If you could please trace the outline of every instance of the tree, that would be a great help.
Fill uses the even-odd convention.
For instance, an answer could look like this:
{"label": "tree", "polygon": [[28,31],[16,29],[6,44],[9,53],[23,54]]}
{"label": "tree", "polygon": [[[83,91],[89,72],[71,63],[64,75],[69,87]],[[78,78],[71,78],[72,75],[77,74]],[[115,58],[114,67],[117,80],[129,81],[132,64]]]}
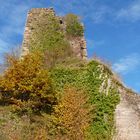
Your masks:
{"label": "tree", "polygon": [[61,100],[57,106],[55,108],[55,115],[58,120],[58,135],[62,140],[64,136],[64,139],[75,140],[84,140],[84,132],[87,127],[88,127],[90,119],[91,119],[90,114],[91,108],[88,107],[90,106],[86,106],[87,101],[88,99],[84,94],[82,91],[78,91],[76,88],[70,87],[66,87],[64,91],[64,95],[63,95]]}
{"label": "tree", "polygon": [[43,68],[43,58],[41,54],[39,53],[36,53],[25,56],[25,58],[21,60],[17,60],[16,58],[12,57],[9,56],[8,60],[9,64],[9,67],[5,72],[0,78],[0,85],[1,101],[4,103],[13,104],[17,106],[21,109],[26,111],[26,110],[30,109],[33,111],[39,111],[44,108],[50,107],[51,109],[52,104],[54,104],[56,100],[56,94],[53,89],[51,80],[49,77],[48,71]]}

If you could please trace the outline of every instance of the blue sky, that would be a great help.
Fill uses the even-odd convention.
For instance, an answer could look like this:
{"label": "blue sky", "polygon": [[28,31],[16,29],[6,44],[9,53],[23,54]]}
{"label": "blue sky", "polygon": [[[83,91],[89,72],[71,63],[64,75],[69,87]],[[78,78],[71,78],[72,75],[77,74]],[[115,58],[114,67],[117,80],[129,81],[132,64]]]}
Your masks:
{"label": "blue sky", "polygon": [[58,15],[64,15],[68,13],[73,13],[78,14],[81,18],[85,25],[85,34],[87,41],[88,52],[88,56],[91,57],[95,54],[99,57],[112,64],[112,68],[118,73],[119,73],[126,85],[136,91],[140,93],[140,0],[88,0],[38,0],[23,0],[25,1],[17,0],[1,0],[0,5],[0,62],[2,61],[3,53],[7,51],[16,46],[21,45],[23,37],[25,21],[26,21],[26,16],[29,9],[37,7],[53,7]]}

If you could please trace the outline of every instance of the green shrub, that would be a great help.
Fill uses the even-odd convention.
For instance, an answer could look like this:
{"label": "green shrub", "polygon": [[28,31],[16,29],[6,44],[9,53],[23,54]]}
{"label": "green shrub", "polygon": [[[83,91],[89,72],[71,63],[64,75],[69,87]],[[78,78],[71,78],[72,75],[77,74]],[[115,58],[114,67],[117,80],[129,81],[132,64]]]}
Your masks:
{"label": "green shrub", "polygon": [[[117,87],[110,87],[109,91],[108,95],[107,95],[99,90],[101,85],[103,81],[104,80],[99,77],[102,72],[100,68],[100,64],[99,63],[95,61],[91,61],[91,62],[84,66],[85,67],[77,68],[66,68],[62,67],[56,68],[52,70],[52,75],[51,75],[55,82],[54,85],[56,90],[59,92],[63,91],[65,84],[69,84],[79,89],[84,90],[88,97],[89,97],[88,104],[91,106],[95,106],[95,109],[93,113],[92,111],[92,122],[91,122],[89,127],[87,130],[87,139],[97,139],[111,140],[112,138],[113,131],[114,125],[114,111],[116,106],[119,102],[119,95],[117,89]],[[105,78],[105,75],[110,75],[106,69],[103,74]]]}
{"label": "green shrub", "polygon": [[75,37],[82,36],[83,36],[84,30],[83,26],[82,26],[78,17],[79,16],[77,16],[73,14],[68,14],[65,16],[66,26],[66,34],[69,36],[73,37],[77,36]]}

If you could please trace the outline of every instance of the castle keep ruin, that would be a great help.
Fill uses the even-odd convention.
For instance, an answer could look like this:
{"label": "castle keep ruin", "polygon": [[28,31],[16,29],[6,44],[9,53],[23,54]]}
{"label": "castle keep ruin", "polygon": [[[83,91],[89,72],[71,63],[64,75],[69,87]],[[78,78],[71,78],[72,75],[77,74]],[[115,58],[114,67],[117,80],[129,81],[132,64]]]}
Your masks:
{"label": "castle keep ruin", "polygon": [[[21,55],[22,57],[28,54],[29,52],[30,44],[29,46],[30,38],[32,33],[35,28],[33,28],[33,22],[35,21],[39,21],[40,17],[41,14],[45,14],[45,16],[50,15],[50,14],[57,17],[58,18],[61,25],[65,30],[65,20],[64,22],[63,17],[60,17],[55,15],[55,10],[54,12],[53,8],[34,8],[32,9],[28,12],[26,24],[25,28],[24,37],[22,45],[22,53]],[[69,39],[70,46],[72,47],[73,53],[75,53],[77,57],[81,58],[82,59],[87,59],[87,53],[86,42],[84,36],[84,35],[81,37],[74,37],[71,39]]]}

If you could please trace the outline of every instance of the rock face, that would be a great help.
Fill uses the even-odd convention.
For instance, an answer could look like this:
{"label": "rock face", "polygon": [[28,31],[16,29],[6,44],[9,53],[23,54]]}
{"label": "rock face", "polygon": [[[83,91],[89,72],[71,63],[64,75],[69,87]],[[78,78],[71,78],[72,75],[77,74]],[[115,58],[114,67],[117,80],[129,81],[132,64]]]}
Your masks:
{"label": "rock face", "polygon": [[[30,48],[29,43],[31,34],[33,30],[35,30],[32,25],[33,25],[34,20],[35,21],[39,21],[41,13],[42,15],[43,13],[46,17],[49,13],[50,16],[50,14],[57,17],[58,18],[61,25],[64,30],[65,30],[65,25],[66,27],[65,20],[64,22],[63,17],[60,17],[55,15],[55,10],[54,12],[53,8],[34,8],[32,9],[28,12],[26,24],[25,29],[24,35],[24,39],[22,45],[22,52],[21,56],[24,56],[29,53],[29,46]],[[87,59],[87,53],[86,42],[84,36],[84,35],[81,37],[74,37],[71,39],[69,39],[69,42],[72,48],[74,53],[75,53],[77,57],[84,59]]]}
{"label": "rock face", "polygon": [[125,89],[121,90],[120,89],[121,96],[120,94],[121,99],[120,103],[117,105],[115,113],[116,129],[116,133],[113,139],[114,140],[140,140],[140,116],[138,108],[139,107],[138,104],[140,104],[138,101],[140,98],[138,95],[130,93],[127,93],[130,91],[125,91]]}

